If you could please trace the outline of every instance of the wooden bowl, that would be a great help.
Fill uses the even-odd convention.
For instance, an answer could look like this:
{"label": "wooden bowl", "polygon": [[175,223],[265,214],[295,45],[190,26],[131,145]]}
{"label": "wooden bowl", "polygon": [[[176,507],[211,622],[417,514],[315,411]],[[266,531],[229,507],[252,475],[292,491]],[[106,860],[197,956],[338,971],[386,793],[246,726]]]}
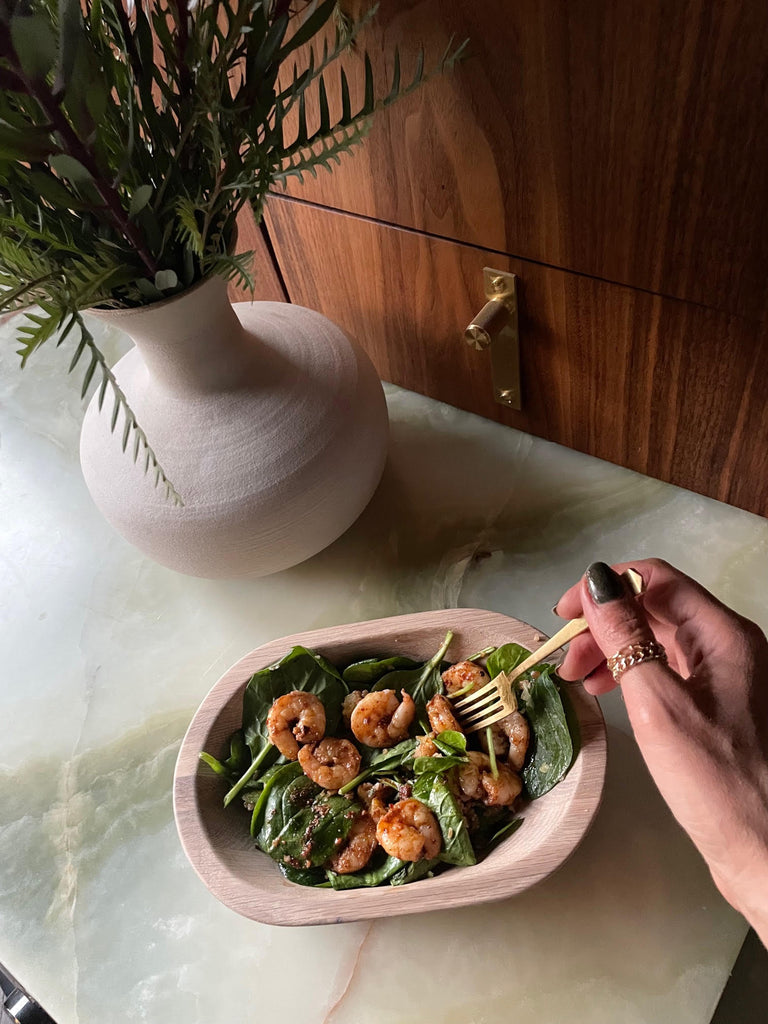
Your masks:
{"label": "wooden bowl", "polygon": [[439,875],[403,886],[338,891],[303,887],[285,880],[274,862],[255,847],[249,835],[249,816],[238,802],[223,808],[224,783],[198,760],[201,749],[219,756],[232,732],[241,726],[243,690],[252,673],[274,662],[298,643],[316,650],[333,662],[385,653],[401,653],[424,661],[436,651],[448,628],[456,633],[448,657],[456,662],[489,645],[516,641],[531,649],[541,642],[541,634],[531,626],[501,614],[475,609],[450,609],[388,618],[292,635],[267,643],[236,662],[211,689],[195,715],[181,745],[174,777],[174,812],[182,846],[198,876],[222,903],[248,918],[271,924],[300,925],[343,922],[418,912],[502,899],[529,889],[561,865],[581,841],[596,814],[602,794],[606,762],[605,726],[597,701],[578,684],[571,684],[568,691],[580,725],[580,750],[566,778],[544,796],[521,809],[524,824],[476,866],[449,868]]}

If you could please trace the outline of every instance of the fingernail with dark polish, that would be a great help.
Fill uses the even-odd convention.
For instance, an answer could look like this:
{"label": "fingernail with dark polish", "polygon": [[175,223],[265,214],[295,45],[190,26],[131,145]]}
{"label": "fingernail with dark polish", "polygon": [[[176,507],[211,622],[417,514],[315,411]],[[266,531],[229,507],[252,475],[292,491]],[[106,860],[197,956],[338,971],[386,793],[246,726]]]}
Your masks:
{"label": "fingernail with dark polish", "polygon": [[610,566],[603,562],[595,562],[588,567],[585,574],[589,593],[595,603],[602,604],[624,597],[626,592],[622,579]]}

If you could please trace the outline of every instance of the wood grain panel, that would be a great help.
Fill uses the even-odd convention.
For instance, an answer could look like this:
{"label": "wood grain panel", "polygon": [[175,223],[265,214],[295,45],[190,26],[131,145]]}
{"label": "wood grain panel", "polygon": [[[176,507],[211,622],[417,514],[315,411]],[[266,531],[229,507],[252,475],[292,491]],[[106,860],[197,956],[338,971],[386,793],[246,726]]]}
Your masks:
{"label": "wood grain panel", "polygon": [[236,251],[240,253],[250,251],[254,253],[251,270],[255,285],[253,296],[248,289],[234,283],[230,284],[228,292],[231,302],[258,300],[263,301],[287,301],[287,297],[267,238],[260,225],[256,223],[253,213],[249,207],[243,207],[237,219],[238,235]]}
{"label": "wood grain panel", "polygon": [[[421,41],[434,58],[451,36],[471,39],[470,56],[452,75],[433,82],[378,119],[364,147],[332,173],[291,186],[291,195],[314,202],[755,318],[764,313],[768,256],[768,4],[747,0],[525,0],[383,0],[378,18],[361,43],[372,51],[378,77],[392,71],[390,55],[396,45],[402,50],[405,77]],[[362,69],[359,54],[347,58],[351,81],[361,81]]]}
{"label": "wood grain panel", "polygon": [[[762,514],[768,513],[768,475],[766,471],[768,362],[760,328],[751,322],[691,304],[514,259],[300,203],[273,199],[268,203],[267,222],[292,301],[318,309],[350,332],[368,351],[384,379],[557,442]],[[493,401],[488,355],[470,350],[462,340],[462,330],[483,303],[482,269],[485,264],[519,274],[521,358],[524,409],[519,413],[504,408]]]}

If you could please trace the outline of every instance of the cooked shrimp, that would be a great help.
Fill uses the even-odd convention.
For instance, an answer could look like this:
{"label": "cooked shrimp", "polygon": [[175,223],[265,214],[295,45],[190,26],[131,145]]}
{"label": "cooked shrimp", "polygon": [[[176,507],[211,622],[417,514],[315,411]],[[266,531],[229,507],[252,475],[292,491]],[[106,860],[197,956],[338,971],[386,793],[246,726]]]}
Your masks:
{"label": "cooked shrimp", "polygon": [[303,691],[293,691],[276,699],[273,703],[267,715],[267,726],[270,740],[287,759],[295,761],[298,757],[300,744],[315,743],[323,738],[326,724],[325,709],[317,696]]}
{"label": "cooked shrimp", "polygon": [[522,790],[522,780],[506,764],[497,764],[497,778],[493,777],[489,756],[477,751],[467,751],[469,763],[457,766],[457,780],[461,794],[465,799],[478,800],[488,806],[505,806],[513,804]]}
{"label": "cooked shrimp", "polygon": [[530,734],[529,724],[524,716],[520,712],[515,711],[497,723],[509,741],[508,761],[512,768],[518,771],[522,769],[528,747]]}
{"label": "cooked shrimp", "polygon": [[[494,723],[490,726],[494,752],[497,758],[507,757],[509,745],[506,736],[500,727],[499,723]],[[483,751],[489,754],[489,749],[487,735],[487,730],[483,729],[478,734],[478,738]]]}
{"label": "cooked shrimp", "polygon": [[375,783],[362,783],[357,789],[357,796],[376,824],[387,811],[389,803],[396,793],[392,786],[380,782]]}
{"label": "cooked shrimp", "polygon": [[342,715],[345,726],[349,729],[351,716],[354,709],[363,697],[367,695],[368,691],[360,690],[356,690],[351,692],[344,698],[342,706]]}
{"label": "cooked shrimp", "polygon": [[430,733],[419,738],[416,748],[414,750],[414,757],[428,757],[436,755],[439,751],[433,740],[435,733]]}
{"label": "cooked shrimp", "polygon": [[449,695],[466,688],[468,693],[473,692],[490,681],[488,673],[480,666],[470,661],[463,661],[453,665],[442,674],[442,680]]}
{"label": "cooked shrimp", "polygon": [[455,715],[451,704],[447,698],[440,694],[435,694],[429,701],[426,706],[427,713],[430,725],[434,733],[440,733],[444,731],[452,730],[460,733],[464,731]]}
{"label": "cooked shrimp", "polygon": [[415,716],[415,703],[407,692],[401,691],[402,701],[399,701],[395,691],[390,689],[371,692],[357,704],[351,716],[351,730],[360,742],[372,747],[389,747],[407,738],[408,730]]}
{"label": "cooked shrimp", "polygon": [[340,847],[329,860],[328,865],[334,872],[341,874],[351,873],[362,869],[367,864],[377,845],[376,824],[374,820],[368,812],[363,811],[356,818],[348,835]]}
{"label": "cooked shrimp", "polygon": [[328,737],[316,743],[303,746],[299,749],[298,760],[305,774],[318,785],[328,790],[337,790],[353,780],[359,772],[361,758],[358,749],[348,740]]}
{"label": "cooked shrimp", "polygon": [[378,822],[376,832],[378,841],[389,855],[410,862],[436,857],[441,848],[442,838],[437,820],[428,807],[419,801],[411,798],[396,803]]}

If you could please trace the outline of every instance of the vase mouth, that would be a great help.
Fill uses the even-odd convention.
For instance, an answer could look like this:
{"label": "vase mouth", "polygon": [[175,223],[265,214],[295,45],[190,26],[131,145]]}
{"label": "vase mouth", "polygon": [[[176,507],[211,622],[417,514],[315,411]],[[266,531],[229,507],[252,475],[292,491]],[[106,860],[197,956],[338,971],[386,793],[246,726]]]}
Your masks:
{"label": "vase mouth", "polygon": [[111,320],[127,317],[134,317],[140,313],[151,310],[152,312],[166,308],[178,300],[193,294],[214,283],[221,283],[226,289],[227,283],[223,277],[214,274],[203,278],[186,288],[166,298],[137,306],[128,307],[104,308],[91,307],[86,310],[88,314],[98,318]]}

